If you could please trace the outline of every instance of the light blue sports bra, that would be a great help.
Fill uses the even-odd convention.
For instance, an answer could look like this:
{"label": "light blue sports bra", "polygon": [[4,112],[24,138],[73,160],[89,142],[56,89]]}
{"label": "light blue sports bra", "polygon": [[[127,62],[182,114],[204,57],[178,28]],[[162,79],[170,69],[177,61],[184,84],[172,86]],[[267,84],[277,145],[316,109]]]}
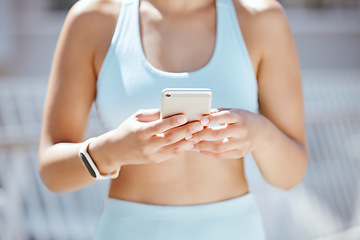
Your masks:
{"label": "light blue sports bra", "polygon": [[211,88],[213,93],[212,108],[239,108],[258,113],[258,93],[257,82],[250,59],[238,22],[235,10],[231,0],[216,0],[217,22],[215,50],[209,62],[199,70],[179,73],[167,72],[157,69],[148,62],[143,51],[140,37],[139,22],[139,0],[123,0],[120,13],[111,43],[101,68],[97,82],[97,93],[95,104],[100,121],[105,131],[115,129],[125,120],[140,109],[149,109],[160,108],[161,98],[161,91],[165,88]]}

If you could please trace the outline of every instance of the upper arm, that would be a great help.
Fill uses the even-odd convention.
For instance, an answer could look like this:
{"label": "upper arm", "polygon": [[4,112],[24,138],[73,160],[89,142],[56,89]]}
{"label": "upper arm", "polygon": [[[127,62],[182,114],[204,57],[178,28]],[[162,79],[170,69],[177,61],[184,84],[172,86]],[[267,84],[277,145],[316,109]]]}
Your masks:
{"label": "upper arm", "polygon": [[104,16],[99,11],[94,4],[88,1],[80,1],[70,10],[59,37],[53,60],[44,108],[40,152],[47,147],[59,142],[79,142],[83,139],[86,132],[88,117],[91,106],[96,94],[96,80],[97,76],[94,65],[94,58],[98,45],[101,26],[98,25],[104,21]]}
{"label": "upper arm", "polygon": [[303,100],[300,68],[295,43],[285,15],[281,6],[276,2],[272,0],[267,0],[268,7],[257,14],[256,20],[257,31],[259,35],[259,46],[261,50],[261,56],[257,72],[259,91],[259,99],[260,113],[267,117],[271,121],[284,133],[291,138],[305,146],[305,134],[304,117]]}

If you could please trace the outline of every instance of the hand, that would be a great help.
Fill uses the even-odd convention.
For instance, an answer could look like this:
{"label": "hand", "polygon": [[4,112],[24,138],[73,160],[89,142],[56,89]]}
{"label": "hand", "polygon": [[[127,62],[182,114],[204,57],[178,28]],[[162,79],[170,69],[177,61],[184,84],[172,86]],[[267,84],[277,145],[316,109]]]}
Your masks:
{"label": "hand", "polygon": [[93,146],[94,156],[91,154],[95,160],[102,159],[107,162],[107,166],[103,166],[103,172],[112,172],[109,170],[118,168],[120,166],[130,164],[138,164],[157,163],[165,161],[186,150],[193,147],[193,143],[184,139],[185,137],[202,130],[203,128],[199,121],[188,123],[184,115],[177,115],[164,119],[160,119],[160,110],[140,110],[122,123],[118,128],[99,137]]}
{"label": "hand", "polygon": [[[262,126],[264,126],[265,117],[261,116],[261,115],[238,109],[215,109],[209,115],[205,116],[201,119],[201,124],[206,127],[201,131],[192,135],[191,141],[194,143],[194,149],[200,151],[201,153],[211,155],[220,159],[228,159],[241,158],[259,147],[262,143],[260,136],[262,132]],[[211,128],[207,126],[218,124],[221,126]]]}

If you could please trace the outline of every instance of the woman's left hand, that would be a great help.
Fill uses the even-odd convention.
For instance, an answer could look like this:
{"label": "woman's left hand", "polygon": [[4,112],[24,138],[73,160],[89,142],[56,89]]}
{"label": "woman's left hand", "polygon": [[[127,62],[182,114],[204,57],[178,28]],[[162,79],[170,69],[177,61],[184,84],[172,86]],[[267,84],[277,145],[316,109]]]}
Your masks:
{"label": "woman's left hand", "polygon": [[[214,109],[209,115],[205,116],[201,119],[201,124],[206,127],[201,131],[194,134],[186,138],[188,140],[194,142],[194,149],[199,151],[204,154],[208,154],[220,159],[226,159],[241,158],[258,148],[263,144],[263,136],[262,138],[264,127],[268,120],[262,115],[239,109]],[[217,127],[207,127],[216,124],[220,125]]]}

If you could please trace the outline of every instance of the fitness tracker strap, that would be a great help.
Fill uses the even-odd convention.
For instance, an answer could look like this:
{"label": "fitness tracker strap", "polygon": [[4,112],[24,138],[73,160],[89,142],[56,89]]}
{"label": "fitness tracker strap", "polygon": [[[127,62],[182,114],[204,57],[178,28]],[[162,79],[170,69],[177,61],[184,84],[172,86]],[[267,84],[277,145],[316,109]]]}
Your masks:
{"label": "fitness tracker strap", "polygon": [[120,168],[117,170],[109,174],[105,175],[101,175],[101,174],[97,167],[95,163],[88,152],[88,147],[90,143],[94,138],[91,138],[87,140],[81,145],[81,147],[79,151],[79,156],[86,169],[87,169],[91,176],[93,178],[97,180],[112,179],[113,179],[117,178],[119,174]]}

